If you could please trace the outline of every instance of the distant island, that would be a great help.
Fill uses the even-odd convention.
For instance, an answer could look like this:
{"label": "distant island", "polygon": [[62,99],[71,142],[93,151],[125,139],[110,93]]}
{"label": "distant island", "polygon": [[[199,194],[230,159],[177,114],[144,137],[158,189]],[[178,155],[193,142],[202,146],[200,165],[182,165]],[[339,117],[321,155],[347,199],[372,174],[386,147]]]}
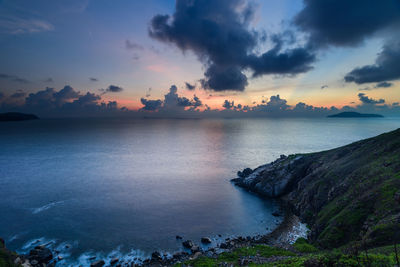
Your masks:
{"label": "distant island", "polygon": [[15,112],[9,112],[7,113],[0,113],[0,122],[3,121],[15,121],[32,120],[38,119],[40,118],[33,114],[27,114]]}
{"label": "distant island", "polygon": [[336,114],[327,116],[327,117],[336,118],[359,118],[376,117],[384,117],[383,115],[377,114],[367,114],[355,112],[343,112]]}

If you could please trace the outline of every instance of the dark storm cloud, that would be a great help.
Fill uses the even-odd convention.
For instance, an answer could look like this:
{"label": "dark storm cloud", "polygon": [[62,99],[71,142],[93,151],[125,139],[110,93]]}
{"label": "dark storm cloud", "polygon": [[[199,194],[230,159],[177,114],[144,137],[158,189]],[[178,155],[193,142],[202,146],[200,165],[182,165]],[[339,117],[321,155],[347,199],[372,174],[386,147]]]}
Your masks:
{"label": "dark storm cloud", "polygon": [[393,83],[388,82],[384,81],[386,82],[381,82],[377,84],[376,84],[374,88],[388,88],[393,86]]}
{"label": "dark storm cloud", "polygon": [[358,84],[377,82],[390,81],[400,79],[400,40],[398,41],[391,41],[386,44],[383,48],[382,52],[378,56],[374,64],[356,68],[349,72],[345,77],[345,82],[354,82]]}
{"label": "dark storm cloud", "polygon": [[353,46],[359,44],[367,38],[381,30],[391,28],[395,30],[396,24],[400,22],[400,1],[396,0],[385,0],[381,1],[373,0],[304,0],[305,7],[295,18],[294,23],[306,32],[310,34],[312,44],[316,46],[332,45],[337,46]]}
{"label": "dark storm cloud", "polygon": [[386,102],[384,101],[386,100],[382,99],[377,100],[370,98],[363,93],[359,93],[358,96],[360,101],[364,104],[371,104],[373,105],[378,104],[382,104]]}
{"label": "dark storm cloud", "polygon": [[262,43],[266,41],[265,35],[250,29],[250,23],[254,17],[255,5],[251,2],[243,0],[177,0],[175,13],[171,16],[167,15],[156,15],[151,19],[149,33],[151,37],[166,43],[174,44],[183,51],[191,50],[195,53],[207,69],[204,74],[205,78],[201,80],[202,88],[218,91],[230,90],[243,91],[248,84],[247,78],[243,71],[248,70],[252,71],[254,76],[259,76],[268,74],[293,75],[311,70],[311,64],[315,59],[313,52],[305,48],[296,48],[288,49],[283,47],[284,38],[273,37],[271,41],[276,45],[272,49],[258,56],[254,51]]}
{"label": "dark storm cloud", "polygon": [[186,89],[191,90],[191,91],[195,89],[196,87],[196,86],[191,84],[187,82],[185,82]]}
{"label": "dark storm cloud", "polygon": [[5,73],[0,73],[0,79],[8,80],[11,81],[25,84],[28,83],[29,83],[29,81],[23,78],[17,77],[19,76],[4,74]]}

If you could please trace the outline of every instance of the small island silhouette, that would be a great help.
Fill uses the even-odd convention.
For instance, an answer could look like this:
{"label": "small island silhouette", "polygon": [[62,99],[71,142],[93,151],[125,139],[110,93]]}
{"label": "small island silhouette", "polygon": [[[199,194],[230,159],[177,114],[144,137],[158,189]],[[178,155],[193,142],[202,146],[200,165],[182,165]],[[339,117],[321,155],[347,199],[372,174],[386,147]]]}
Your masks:
{"label": "small island silhouette", "polygon": [[336,114],[327,116],[327,117],[334,118],[361,118],[380,117],[384,117],[383,115],[377,114],[370,114],[354,112],[343,112]]}
{"label": "small island silhouette", "polygon": [[0,122],[3,121],[15,121],[32,120],[38,119],[40,118],[33,114],[28,114],[16,112],[8,112],[6,113],[0,113]]}

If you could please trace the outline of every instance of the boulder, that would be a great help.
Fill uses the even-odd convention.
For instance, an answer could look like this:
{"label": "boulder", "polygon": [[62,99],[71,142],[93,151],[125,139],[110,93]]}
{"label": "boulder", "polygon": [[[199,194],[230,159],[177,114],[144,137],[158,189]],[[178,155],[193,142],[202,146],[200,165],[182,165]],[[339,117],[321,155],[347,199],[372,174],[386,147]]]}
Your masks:
{"label": "boulder", "polygon": [[110,262],[111,265],[115,265],[119,260],[118,258],[113,258]]}
{"label": "boulder", "polygon": [[34,260],[41,264],[43,263],[48,264],[53,258],[52,252],[47,248],[43,246],[37,246],[29,252],[29,260],[32,262]]}
{"label": "boulder", "polygon": [[182,236],[176,235],[176,239],[179,240],[177,239],[182,239]]}
{"label": "boulder", "polygon": [[156,260],[158,261],[162,260],[162,258],[161,254],[157,251],[153,252],[151,256],[152,260]]}
{"label": "boulder", "polygon": [[218,246],[222,249],[227,249],[228,247],[229,246],[225,243],[222,243]]}
{"label": "boulder", "polygon": [[104,260],[98,260],[98,261],[91,263],[90,267],[101,267],[105,265],[105,264]]}
{"label": "boulder", "polygon": [[194,245],[194,244],[191,240],[187,240],[187,241],[182,242],[182,245],[186,248],[191,249]]}
{"label": "boulder", "polygon": [[212,241],[209,237],[202,237],[201,239],[201,243],[205,244],[209,244],[213,242]]}

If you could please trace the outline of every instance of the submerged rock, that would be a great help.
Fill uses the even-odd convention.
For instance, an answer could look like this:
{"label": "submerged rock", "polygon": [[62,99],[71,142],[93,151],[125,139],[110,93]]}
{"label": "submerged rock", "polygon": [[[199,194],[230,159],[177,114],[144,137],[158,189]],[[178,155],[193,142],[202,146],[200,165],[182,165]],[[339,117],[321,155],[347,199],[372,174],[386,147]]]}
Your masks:
{"label": "submerged rock", "polygon": [[153,252],[151,256],[152,260],[156,260],[158,261],[162,260],[162,258],[161,254],[157,251]]}

